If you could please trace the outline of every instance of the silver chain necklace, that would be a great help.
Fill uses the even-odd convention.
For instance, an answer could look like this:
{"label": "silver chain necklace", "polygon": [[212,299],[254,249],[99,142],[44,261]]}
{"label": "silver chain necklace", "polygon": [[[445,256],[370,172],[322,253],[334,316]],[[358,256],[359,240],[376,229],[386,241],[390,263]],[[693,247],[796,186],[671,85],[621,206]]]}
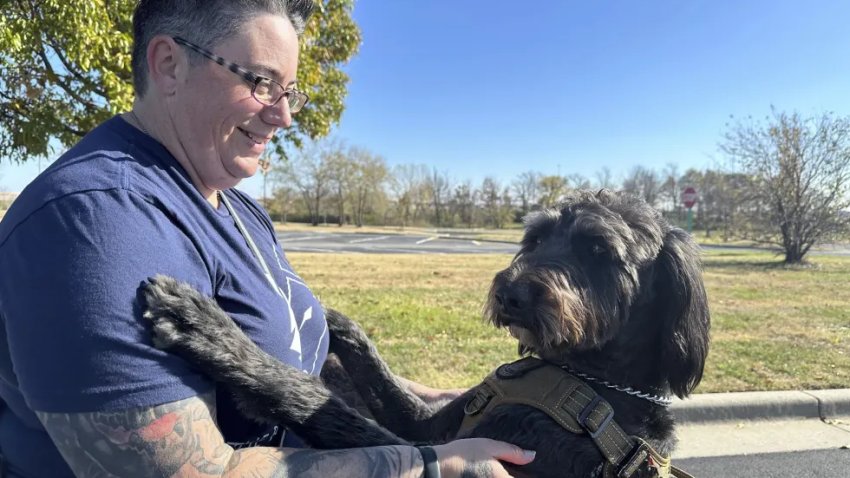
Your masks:
{"label": "silver chain necklace", "polygon": [[129,110],[129,114],[134,120],[138,126],[141,131],[147,135],[152,137],[152,136],[147,130],[144,126],[139,118],[136,114],[134,110]]}
{"label": "silver chain necklace", "polygon": [[247,229],[241,219],[236,212],[227,196],[221,191],[217,191],[216,194],[218,198],[219,202],[223,203],[235,222],[237,228],[247,243],[254,256],[261,268],[266,279],[269,283],[273,291],[282,297],[285,297],[273,276],[258,247]]}
{"label": "silver chain necklace", "polygon": [[613,384],[607,381],[575,370],[567,366],[561,366],[564,370],[583,379],[606,387],[615,390],[643,399],[661,406],[667,406],[671,405],[673,401],[671,397],[667,396],[661,396],[640,391],[630,387]]}

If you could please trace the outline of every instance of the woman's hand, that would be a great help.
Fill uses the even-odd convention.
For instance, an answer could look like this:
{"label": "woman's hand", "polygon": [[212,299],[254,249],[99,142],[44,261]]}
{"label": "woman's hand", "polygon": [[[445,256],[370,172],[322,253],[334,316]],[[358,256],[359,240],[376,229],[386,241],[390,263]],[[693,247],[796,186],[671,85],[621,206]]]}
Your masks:
{"label": "woman's hand", "polygon": [[412,393],[420,398],[425,402],[430,404],[445,401],[449,401],[453,400],[467,391],[467,389],[439,389],[430,387],[407,379],[396,375],[396,378]]}
{"label": "woman's hand", "polygon": [[535,453],[507,443],[485,438],[471,438],[458,440],[442,445],[433,446],[439,463],[442,478],[511,478],[499,460],[517,465],[524,465],[529,463],[534,459]]}

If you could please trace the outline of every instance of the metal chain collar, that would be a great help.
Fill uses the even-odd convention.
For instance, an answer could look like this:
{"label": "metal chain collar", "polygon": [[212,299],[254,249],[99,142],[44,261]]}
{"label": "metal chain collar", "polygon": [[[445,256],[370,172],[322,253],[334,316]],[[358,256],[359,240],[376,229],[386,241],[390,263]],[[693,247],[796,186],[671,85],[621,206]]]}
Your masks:
{"label": "metal chain collar", "polygon": [[646,400],[661,406],[668,406],[672,404],[673,400],[670,396],[661,396],[640,391],[630,387],[613,384],[605,380],[574,370],[571,368],[563,365],[562,368],[570,373],[588,381],[593,382],[606,387],[612,389]]}

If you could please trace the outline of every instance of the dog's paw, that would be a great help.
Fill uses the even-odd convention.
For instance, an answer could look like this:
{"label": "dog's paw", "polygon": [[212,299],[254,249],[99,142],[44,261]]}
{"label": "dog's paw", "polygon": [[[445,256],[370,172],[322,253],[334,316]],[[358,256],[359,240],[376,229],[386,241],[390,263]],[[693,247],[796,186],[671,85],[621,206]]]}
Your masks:
{"label": "dog's paw", "polygon": [[184,347],[192,349],[202,348],[214,342],[217,337],[230,327],[235,327],[229,317],[210,299],[206,297],[190,286],[167,276],[157,275],[144,285],[143,290],[146,309],[142,316],[153,323],[154,345],[160,348]]}
{"label": "dog's paw", "polygon": [[337,310],[331,309],[326,309],[325,316],[330,333],[345,333],[345,331],[358,327],[355,322]]}
{"label": "dog's paw", "polygon": [[343,349],[361,349],[369,346],[370,342],[364,331],[360,328],[358,324],[343,314],[333,309],[326,309],[326,317],[332,349],[339,352]]}

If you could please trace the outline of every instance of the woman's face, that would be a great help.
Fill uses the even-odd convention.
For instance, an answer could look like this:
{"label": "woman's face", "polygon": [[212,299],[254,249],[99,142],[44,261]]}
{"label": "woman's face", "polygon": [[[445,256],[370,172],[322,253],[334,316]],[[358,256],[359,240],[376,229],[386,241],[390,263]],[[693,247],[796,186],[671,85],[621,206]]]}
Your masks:
{"label": "woman's face", "polygon": [[[204,60],[201,64],[188,70],[169,104],[169,112],[175,127],[177,139],[194,174],[190,173],[202,193],[233,187],[241,180],[255,174],[258,168],[258,160],[278,128],[291,126],[291,117],[286,99],[282,99],[274,106],[263,105],[252,96],[252,86],[239,75],[210,60]],[[248,21],[240,32],[213,48],[213,53],[258,75],[268,77],[289,88],[295,82],[298,58],[298,40],[295,30],[287,19],[276,15],[262,14]],[[184,47],[184,54],[194,54]]]}

